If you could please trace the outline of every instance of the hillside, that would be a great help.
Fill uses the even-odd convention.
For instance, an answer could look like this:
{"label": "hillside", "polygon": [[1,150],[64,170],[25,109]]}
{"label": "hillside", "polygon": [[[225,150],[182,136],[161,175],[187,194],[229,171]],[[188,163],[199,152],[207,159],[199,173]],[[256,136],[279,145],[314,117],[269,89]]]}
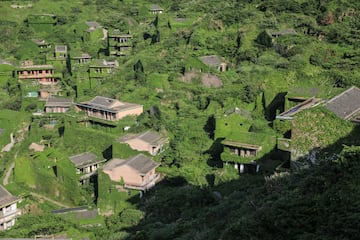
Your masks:
{"label": "hillside", "polygon": [[[108,239],[238,239],[315,239],[355,239],[357,198],[356,175],[359,139],[359,127],[352,122],[341,119],[323,107],[325,101],[353,86],[360,87],[359,56],[360,2],[353,0],[344,1],[262,0],[243,1],[187,0],[155,0],[151,1],[113,0],[50,1],[36,0],[32,1],[0,1],[0,149],[9,144],[11,132],[16,136],[12,149],[0,153],[0,174],[2,178],[8,173],[10,183],[5,187],[12,193],[24,198],[19,206],[27,212],[9,232],[0,232],[1,237],[33,237],[38,234],[62,234],[75,238]],[[140,153],[118,140],[128,134],[140,134],[150,129],[167,137],[166,149],[157,155],[141,152],[161,165],[156,169],[163,180],[147,193],[125,189],[123,181],[114,182],[100,169],[87,185],[78,184],[81,178],[69,157],[88,152],[105,162],[117,157],[123,160]],[[80,110],[78,104],[90,103],[97,96],[142,106],[144,112],[114,121],[101,109],[93,115]],[[73,207],[84,205],[99,212],[93,219],[80,220],[70,214],[58,217],[49,212],[59,208],[52,203],[36,199],[31,191]],[[301,111],[286,121],[276,119],[277,115],[312,97],[319,99],[319,106]],[[46,111],[49,97],[66,98],[71,106],[63,113]],[[239,165],[256,166],[256,173],[240,174]],[[29,226],[27,221],[36,218],[39,226]],[[279,148],[279,139],[284,140],[287,149]],[[56,221],[61,223],[56,227],[51,225]]]}

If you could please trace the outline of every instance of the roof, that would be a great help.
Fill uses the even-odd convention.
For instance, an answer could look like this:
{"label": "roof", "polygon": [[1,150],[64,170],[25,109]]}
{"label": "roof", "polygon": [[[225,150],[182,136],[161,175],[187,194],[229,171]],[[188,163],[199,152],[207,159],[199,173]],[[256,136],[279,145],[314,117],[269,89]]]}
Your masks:
{"label": "roof", "polygon": [[45,107],[60,107],[58,106],[65,107],[70,107],[73,103],[72,99],[67,98],[53,97],[49,97],[46,102]]}
{"label": "roof", "polygon": [[0,207],[16,202],[20,200],[20,198],[18,197],[16,197],[10,194],[4,187],[0,185]]}
{"label": "roof", "polygon": [[47,45],[50,44],[45,41],[47,40],[42,39],[32,39],[32,41],[36,44],[41,46],[42,45]]}
{"label": "roof", "polygon": [[97,156],[94,154],[89,152],[85,152],[83,153],[69,157],[70,160],[74,163],[76,167],[80,167],[85,166],[89,164],[101,162],[106,161],[104,160],[97,160]]}
{"label": "roof", "polygon": [[118,29],[112,29],[108,31],[109,38],[110,37],[117,37],[130,38],[133,36],[129,33],[131,32],[125,33],[122,32]]}
{"label": "roof", "polygon": [[258,150],[257,151],[262,149],[262,147],[258,145],[256,145],[244,143],[239,142],[235,141],[223,140],[222,143],[223,145],[237,147],[248,149],[254,150]]}
{"label": "roof", "polygon": [[39,70],[48,69],[53,69],[53,66],[51,65],[27,65],[25,66],[20,66],[17,68],[21,70],[26,69],[41,69]]}
{"label": "roof", "polygon": [[95,29],[101,26],[100,25],[98,22],[94,21],[86,21],[85,24],[91,28],[95,28]]}
{"label": "roof", "polygon": [[334,113],[338,116],[343,119],[348,119],[356,113],[360,111],[360,89],[354,86],[347,90],[331,99],[327,102],[326,107],[329,110]]}
{"label": "roof", "polygon": [[81,54],[73,56],[73,57],[70,58],[74,59],[89,59],[92,57],[87,53],[81,53]]}
{"label": "roof", "polygon": [[96,59],[98,60],[94,60],[90,66],[91,67],[95,67],[95,68],[99,67],[116,68],[120,65],[119,64],[117,60],[112,61],[108,61],[104,59],[102,60]]}
{"label": "roof", "polygon": [[142,154],[139,154],[126,160],[118,159],[113,159],[104,165],[103,169],[106,170],[113,170],[113,169],[124,165],[128,166],[134,170],[141,175],[144,175],[160,165],[160,164],[154,161]]}
{"label": "roof", "polygon": [[223,61],[216,55],[211,55],[207,56],[203,56],[198,58],[205,64],[211,67],[216,67],[220,65]]}
{"label": "roof", "polygon": [[155,146],[164,142],[167,141],[167,138],[162,137],[160,134],[154,131],[149,130],[145,132],[140,134],[132,135],[127,135],[122,138],[119,139],[120,142],[125,142],[136,138],[141,140],[151,145]]}
{"label": "roof", "polygon": [[75,105],[86,107],[113,112],[119,112],[135,108],[142,106],[142,105],[137,104],[133,103],[122,102],[118,100],[100,96],[97,96],[91,100],[87,102],[78,103]]}
{"label": "roof", "polygon": [[65,45],[55,45],[55,52],[65,52],[66,54],[67,50],[67,46]]}
{"label": "roof", "polygon": [[150,8],[151,11],[162,11],[165,10],[158,5],[154,5],[156,4],[150,6]]}

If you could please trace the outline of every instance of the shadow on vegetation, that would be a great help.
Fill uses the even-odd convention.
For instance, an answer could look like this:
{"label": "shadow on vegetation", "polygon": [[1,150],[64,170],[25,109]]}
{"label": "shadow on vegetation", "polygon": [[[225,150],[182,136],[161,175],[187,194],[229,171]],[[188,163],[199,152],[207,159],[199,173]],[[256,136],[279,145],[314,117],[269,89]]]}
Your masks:
{"label": "shadow on vegetation", "polygon": [[223,163],[221,159],[221,153],[222,153],[224,148],[223,147],[222,143],[221,142],[226,138],[217,138],[208,150],[203,153],[205,154],[209,154],[210,156],[207,162],[207,164],[211,167],[223,168]]}
{"label": "shadow on vegetation", "polygon": [[214,115],[210,115],[206,123],[203,128],[204,131],[208,134],[209,138],[213,140],[215,134],[214,134],[216,126],[216,121]]}
{"label": "shadow on vegetation", "polygon": [[[356,205],[353,200],[360,200],[353,191],[339,190],[351,199],[351,203],[345,204],[341,201],[330,201],[329,196],[341,196],[335,192],[343,184],[340,180],[347,176],[345,172],[352,170],[332,161],[324,161],[309,168],[303,169],[293,174],[280,176],[270,179],[263,178],[273,172],[267,171],[262,171],[258,174],[241,174],[239,179],[214,185],[216,176],[212,174],[205,175],[209,186],[195,186],[188,183],[181,177],[166,179],[144,195],[138,203],[138,207],[145,212],[145,216],[138,225],[123,230],[130,232],[129,240],[138,239],[191,239],[195,236],[202,236],[202,239],[288,239],[296,237],[305,237],[312,232],[311,236],[318,236],[334,238],[347,236],[351,238],[351,232],[357,229],[356,225],[348,217],[353,216],[354,212],[350,206]],[[320,151],[326,151],[334,149],[341,150],[338,146],[345,144],[359,144],[360,126],[357,126],[351,134],[324,148]],[[269,153],[262,157],[259,162],[275,159],[283,161],[289,160],[289,153],[274,149]],[[339,227],[335,229],[327,227],[335,224]],[[313,213],[311,218],[306,214],[309,210]],[[297,231],[295,226],[301,226],[301,231]],[[338,217],[332,218],[334,212]],[[338,221],[339,216],[344,222]]]}
{"label": "shadow on vegetation", "polygon": [[[266,109],[265,114],[266,119],[269,121],[271,121],[275,119],[277,112],[278,109],[280,113],[284,111],[285,103],[285,97],[287,93],[288,92],[281,92],[277,94],[267,108],[263,108]],[[264,103],[264,95],[263,97],[263,105]]]}

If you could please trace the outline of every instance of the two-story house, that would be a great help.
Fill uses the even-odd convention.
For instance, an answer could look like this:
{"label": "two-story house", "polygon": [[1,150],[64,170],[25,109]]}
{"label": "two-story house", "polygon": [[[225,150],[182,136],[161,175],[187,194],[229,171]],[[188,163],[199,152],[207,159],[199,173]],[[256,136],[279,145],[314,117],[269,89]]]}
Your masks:
{"label": "two-story house", "polygon": [[109,30],[108,33],[108,50],[110,55],[121,56],[126,55],[132,47],[132,35],[128,33],[124,34],[125,33],[121,33],[119,29],[115,29],[113,30]]}
{"label": "two-story house", "polygon": [[149,130],[145,132],[138,134],[128,134],[125,136],[119,139],[119,142],[128,144],[132,149],[140,151],[145,151],[149,153],[154,156],[155,155],[160,152],[163,151],[164,147],[169,141],[169,139],[154,131]]}
{"label": "two-story house", "polygon": [[21,215],[21,210],[17,208],[17,203],[21,201],[21,198],[11,195],[4,187],[0,185],[0,230],[6,230],[13,226],[15,223],[17,217]]}
{"label": "two-story house", "polygon": [[106,163],[103,167],[103,172],[109,176],[112,181],[117,182],[123,182],[125,188],[139,190],[147,190],[154,186],[160,177],[155,170],[160,164],[154,161],[142,154],[139,154],[126,160],[115,158]]}
{"label": "two-story house", "polygon": [[130,115],[136,116],[141,114],[143,111],[143,105],[136,104],[134,103],[122,102],[118,100],[104,97],[100,96],[97,96],[91,100],[86,102],[76,103],[75,109],[77,112],[84,111],[88,117],[92,117],[105,120],[112,121],[116,121]]}
{"label": "two-story house", "polygon": [[94,154],[89,152],[85,152],[80,154],[79,154],[69,157],[70,161],[75,165],[76,171],[77,174],[81,174],[80,179],[80,184],[82,185],[91,181],[91,177],[92,177],[97,174],[97,169],[99,168],[100,164],[106,161],[106,159],[100,159]]}

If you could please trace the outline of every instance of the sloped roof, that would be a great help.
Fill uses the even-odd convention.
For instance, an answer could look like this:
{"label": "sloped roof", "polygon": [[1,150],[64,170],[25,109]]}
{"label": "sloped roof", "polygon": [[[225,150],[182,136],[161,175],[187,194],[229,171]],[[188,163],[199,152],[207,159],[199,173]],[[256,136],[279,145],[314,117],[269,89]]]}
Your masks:
{"label": "sloped roof", "polygon": [[71,106],[73,102],[72,99],[67,98],[53,97],[49,97],[46,102],[45,107],[69,107]]}
{"label": "sloped roof", "polygon": [[100,27],[100,24],[98,22],[94,21],[86,21],[85,24],[91,28],[96,28]]}
{"label": "sloped roof", "polygon": [[165,10],[158,5],[153,4],[153,5],[150,6],[150,10],[153,11],[161,11]]}
{"label": "sloped roof", "polygon": [[348,119],[356,113],[360,111],[360,89],[354,86],[349,89],[329,100],[326,105],[326,108],[337,115],[338,116],[343,119]]}
{"label": "sloped roof", "polygon": [[0,207],[4,207],[2,206],[13,203],[20,200],[20,198],[14,196],[9,193],[4,187],[0,185]]}
{"label": "sloped roof", "polygon": [[153,169],[159,166],[160,164],[154,161],[142,154],[139,154],[126,160],[118,159],[117,158],[113,159],[104,165],[103,169],[106,170],[113,170],[113,169],[121,166],[126,165],[128,166],[141,175],[145,175]]}
{"label": "sloped roof", "polygon": [[33,70],[37,69],[40,70],[49,69],[53,69],[53,65],[27,65],[23,66],[19,66],[18,69],[22,70],[24,69],[29,69],[27,70],[35,69]]}
{"label": "sloped roof", "polygon": [[55,48],[55,52],[67,52],[67,46],[65,45],[56,45]]}
{"label": "sloped roof", "polygon": [[41,39],[32,39],[33,42],[38,45],[47,45],[50,43],[46,42],[46,40],[42,39]]}
{"label": "sloped roof", "polygon": [[116,68],[120,65],[119,64],[117,60],[112,61],[108,61],[104,59],[103,60],[97,59],[95,60],[94,60],[90,66],[91,67],[95,68],[99,67],[108,68]]}
{"label": "sloped roof", "polygon": [[145,142],[151,145],[155,146],[164,142],[167,141],[167,138],[165,138],[155,131],[149,130],[145,132],[140,134],[129,134],[119,139],[120,142],[126,142],[128,141],[136,138]]}
{"label": "sloped roof", "polygon": [[211,67],[216,67],[218,66],[223,62],[221,58],[216,55],[211,55],[207,56],[203,56],[198,58],[205,64]]}
{"label": "sloped roof", "polygon": [[223,140],[222,143],[224,145],[229,146],[238,147],[246,149],[256,150],[258,151],[262,149],[262,147],[258,145],[244,143],[236,141]]}
{"label": "sloped roof", "polygon": [[94,154],[89,152],[85,152],[80,154],[79,154],[69,157],[70,160],[74,163],[76,167],[80,167],[85,166],[89,164],[100,162],[106,161],[104,160],[97,160],[97,156]]}
{"label": "sloped roof", "polygon": [[92,57],[87,53],[80,53],[82,54],[78,53],[80,54],[75,55],[72,57],[70,58],[75,59],[89,59]]}
{"label": "sloped roof", "polygon": [[104,110],[112,112],[118,112],[142,106],[142,105],[132,103],[122,102],[118,100],[100,96],[97,96],[91,100],[87,102],[77,103],[78,106],[88,107],[97,109],[102,110]]}

